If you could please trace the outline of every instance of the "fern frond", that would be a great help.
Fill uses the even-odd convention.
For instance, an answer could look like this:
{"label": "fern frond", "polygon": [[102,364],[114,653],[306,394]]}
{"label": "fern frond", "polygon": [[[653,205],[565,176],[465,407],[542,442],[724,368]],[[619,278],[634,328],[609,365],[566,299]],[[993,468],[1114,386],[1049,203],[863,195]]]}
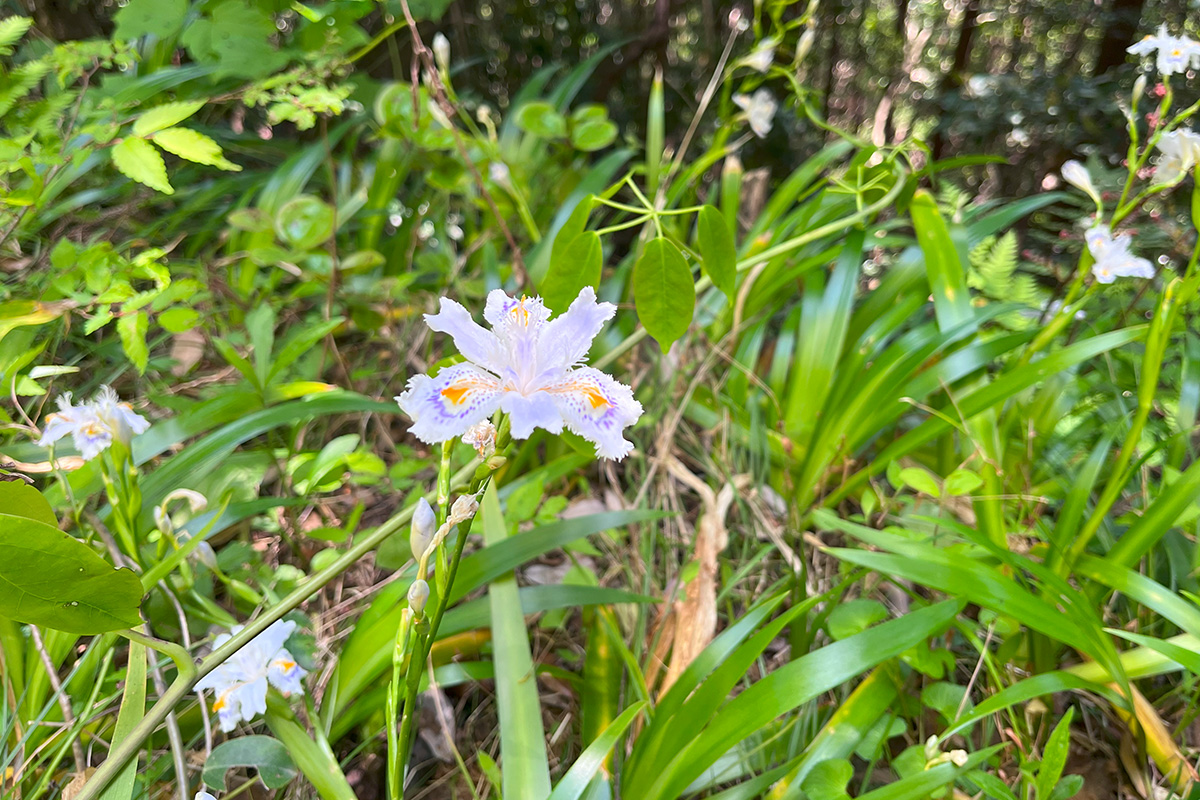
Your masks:
{"label": "fern frond", "polygon": [[0,117],[8,113],[16,102],[31,92],[38,82],[50,69],[49,64],[41,60],[25,63],[5,75],[0,76]]}
{"label": "fern frond", "polygon": [[32,22],[31,18],[18,16],[13,16],[0,20],[0,55],[11,55],[13,51],[13,45],[22,38],[31,26]]}

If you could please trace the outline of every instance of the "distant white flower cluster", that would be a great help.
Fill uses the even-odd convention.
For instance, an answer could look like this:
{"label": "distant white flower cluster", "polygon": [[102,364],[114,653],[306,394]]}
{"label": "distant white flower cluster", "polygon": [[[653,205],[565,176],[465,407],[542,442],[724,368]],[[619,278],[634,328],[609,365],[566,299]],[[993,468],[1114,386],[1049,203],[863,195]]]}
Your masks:
{"label": "distant white flower cluster", "polygon": [[110,447],[114,439],[128,446],[133,436],[149,429],[149,422],[142,416],[134,412],[129,404],[122,402],[114,390],[103,385],[97,395],[90,401],[74,406],[70,393],[64,394],[57,399],[58,411],[49,415],[46,419],[47,424],[37,444],[45,447],[69,435],[82,458],[88,462]]}
{"label": "distant white flower cluster", "polygon": [[[296,626],[296,622],[279,620],[275,622],[197,683],[196,689],[212,689],[216,696],[212,709],[217,711],[221,731],[233,731],[240,721],[248,721],[259,714],[265,713],[268,687],[273,686],[285,695],[304,693],[302,679],[307,673],[296,662],[284,645]],[[245,627],[237,624],[229,633],[216,636],[213,648],[219,648]]]}
{"label": "distant white flower cluster", "polygon": [[1140,56],[1156,55],[1156,68],[1163,77],[1184,72],[1188,69],[1200,66],[1200,44],[1186,36],[1175,37],[1170,35],[1165,24],[1162,24],[1156,35],[1147,35],[1142,40],[1128,48],[1127,52]]}
{"label": "distant white flower cluster", "polygon": [[1200,136],[1189,129],[1178,129],[1164,134],[1160,137],[1157,146],[1162,155],[1156,163],[1155,182],[1162,184],[1175,182],[1191,171],[1200,161]]}

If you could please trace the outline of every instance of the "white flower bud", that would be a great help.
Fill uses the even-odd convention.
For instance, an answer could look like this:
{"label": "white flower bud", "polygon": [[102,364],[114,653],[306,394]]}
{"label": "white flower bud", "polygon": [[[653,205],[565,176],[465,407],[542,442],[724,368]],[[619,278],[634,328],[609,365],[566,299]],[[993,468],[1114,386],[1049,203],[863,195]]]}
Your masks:
{"label": "white flower bud", "polygon": [[501,161],[493,161],[489,167],[489,176],[492,181],[503,186],[508,186],[511,180],[509,167]]}
{"label": "white flower bud", "polygon": [[174,531],[174,527],[170,516],[165,512],[165,504],[153,507],[153,518],[156,528],[163,534],[169,536],[173,535]]}
{"label": "white flower bud", "polygon": [[426,499],[422,497],[418,501],[411,520],[410,533],[410,545],[413,557],[419,559],[426,551],[432,542],[436,529],[436,516],[431,506]]}
{"label": "white flower bud", "polygon": [[422,579],[417,579],[410,586],[408,593],[408,600],[409,606],[415,617],[419,618],[423,617],[426,604],[430,595],[430,589],[427,582]]}
{"label": "white flower bud", "polygon": [[479,123],[486,124],[492,119],[492,111],[489,105],[485,103],[479,105],[476,111],[476,118]]}
{"label": "white flower bud", "polygon": [[1069,160],[1061,167],[1061,174],[1064,180],[1090,196],[1098,206],[1102,204],[1100,196],[1093,183],[1089,173],[1085,166],[1077,160]]}
{"label": "white flower bud", "polygon": [[1148,82],[1147,76],[1143,71],[1137,78],[1133,86],[1132,93],[1133,103],[1135,107],[1140,100],[1145,96]]}
{"label": "white flower bud", "polygon": [[815,29],[809,26],[801,36],[798,44],[795,58],[794,65],[798,67],[810,52],[815,42]]}
{"label": "white flower bud", "polygon": [[475,514],[478,508],[478,501],[471,495],[462,495],[456,499],[451,509],[447,522],[451,525],[455,525],[472,518]]}
{"label": "white flower bud", "polygon": [[216,570],[218,565],[215,552],[211,546],[207,541],[202,541],[196,547],[192,554],[194,560],[212,570]]}
{"label": "white flower bud", "polygon": [[961,749],[956,749],[949,752],[949,760],[957,767],[964,767],[968,762],[969,757],[966,751]]}
{"label": "white flower bud", "polygon": [[432,47],[437,65],[439,69],[444,72],[448,71],[450,59],[450,44],[446,36],[439,31],[433,38]]}

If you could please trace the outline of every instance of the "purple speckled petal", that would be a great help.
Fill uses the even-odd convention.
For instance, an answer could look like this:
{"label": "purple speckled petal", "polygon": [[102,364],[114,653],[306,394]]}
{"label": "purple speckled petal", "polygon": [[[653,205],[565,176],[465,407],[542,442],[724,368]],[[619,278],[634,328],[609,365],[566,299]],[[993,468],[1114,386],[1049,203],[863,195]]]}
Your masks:
{"label": "purple speckled petal", "polygon": [[633,450],[633,444],[623,438],[623,430],[637,420],[642,412],[642,405],[633,397],[632,390],[601,371],[587,366],[569,372],[559,381],[546,387],[570,430],[595,444],[599,457],[620,460]]}
{"label": "purple speckled petal", "polygon": [[421,441],[432,444],[460,437],[469,427],[490,417],[498,407],[502,391],[499,380],[468,362],[444,368],[434,379],[422,374],[411,378],[404,393],[395,398],[401,407],[414,421],[411,431]]}

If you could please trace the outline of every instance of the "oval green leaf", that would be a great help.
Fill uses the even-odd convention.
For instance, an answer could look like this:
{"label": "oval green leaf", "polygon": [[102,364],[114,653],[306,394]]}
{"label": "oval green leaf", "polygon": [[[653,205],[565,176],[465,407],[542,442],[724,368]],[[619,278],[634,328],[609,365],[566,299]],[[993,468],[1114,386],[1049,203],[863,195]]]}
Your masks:
{"label": "oval green leaf", "polygon": [[734,240],[724,217],[718,209],[710,205],[704,205],[698,216],[697,227],[698,241],[702,259],[702,268],[715,286],[731,300],[734,296],[736,275],[736,248]]}
{"label": "oval green leaf", "polygon": [[557,112],[552,104],[544,101],[537,101],[524,104],[517,112],[515,120],[518,127],[522,130],[542,138],[560,138],[565,136],[567,132],[567,127],[565,118]]}
{"label": "oval green leaf", "polygon": [[328,240],[333,233],[334,227],[334,209],[314,196],[300,195],[287,202],[279,211],[276,220],[276,232],[280,239],[295,250],[307,250]]}
{"label": "oval green leaf", "polygon": [[13,515],[0,514],[0,608],[9,619],[78,634],[95,634],[140,625],[139,607],[143,593],[141,583],[136,574],[127,569],[115,569],[82,542],[46,523]]}
{"label": "oval green leaf", "polygon": [[278,739],[263,735],[238,736],[215,747],[205,762],[201,779],[208,788],[218,791],[226,791],[225,776],[228,770],[240,767],[253,767],[257,772],[264,785],[269,789],[278,789],[285,786],[299,774],[286,748]]}
{"label": "oval green leaf", "polygon": [[551,262],[548,274],[542,286],[542,297],[547,307],[557,313],[565,311],[584,287],[598,287],[602,272],[603,258],[600,238],[595,231],[585,231],[570,242],[559,257]]}
{"label": "oval green leaf", "polygon": [[41,522],[57,528],[58,521],[50,504],[35,488],[21,480],[0,480],[0,513]]}
{"label": "oval green leaf", "polygon": [[664,352],[687,331],[693,317],[695,302],[695,289],[690,270],[678,248],[665,238],[659,237],[648,242],[634,267],[633,282],[636,309],[640,320],[647,331],[659,344]]}

